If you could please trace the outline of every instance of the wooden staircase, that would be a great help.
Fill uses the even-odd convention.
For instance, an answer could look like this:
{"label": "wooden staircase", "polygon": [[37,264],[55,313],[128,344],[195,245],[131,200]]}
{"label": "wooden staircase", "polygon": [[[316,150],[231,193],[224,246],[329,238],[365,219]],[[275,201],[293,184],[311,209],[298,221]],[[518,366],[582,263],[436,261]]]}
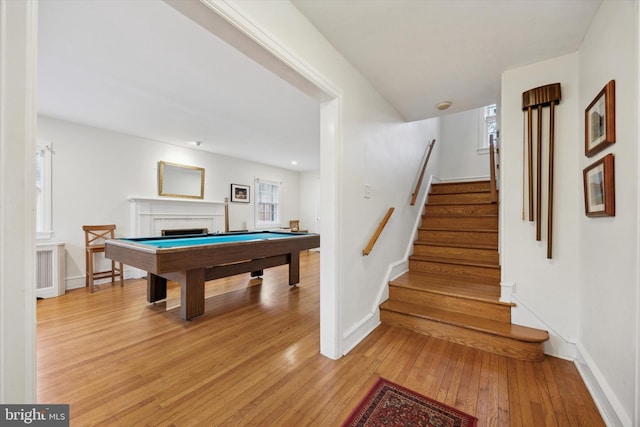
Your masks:
{"label": "wooden staircase", "polygon": [[489,181],[433,184],[414,246],[413,254],[409,260],[409,271],[389,284],[389,299],[381,305],[381,320],[386,323],[408,328],[418,332],[464,345],[521,360],[540,361],[545,358],[543,344],[548,338],[548,332],[511,324],[511,307],[515,304],[499,302],[501,277],[498,248],[498,205],[491,202]]}

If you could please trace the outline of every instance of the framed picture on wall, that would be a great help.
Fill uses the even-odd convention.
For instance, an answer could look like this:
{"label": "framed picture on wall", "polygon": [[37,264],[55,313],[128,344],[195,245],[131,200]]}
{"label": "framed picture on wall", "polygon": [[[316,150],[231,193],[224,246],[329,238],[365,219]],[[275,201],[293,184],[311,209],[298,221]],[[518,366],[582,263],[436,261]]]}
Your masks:
{"label": "framed picture on wall", "polygon": [[250,203],[250,187],[245,185],[231,184],[231,202],[246,203]]}
{"label": "framed picture on wall", "polygon": [[614,158],[613,154],[609,154],[584,169],[583,173],[584,185],[585,212],[588,217],[611,216],[615,216],[615,193],[614,170]]}
{"label": "framed picture on wall", "polygon": [[585,110],[585,156],[590,157],[611,145],[615,143],[615,80],[611,80],[607,84]]}

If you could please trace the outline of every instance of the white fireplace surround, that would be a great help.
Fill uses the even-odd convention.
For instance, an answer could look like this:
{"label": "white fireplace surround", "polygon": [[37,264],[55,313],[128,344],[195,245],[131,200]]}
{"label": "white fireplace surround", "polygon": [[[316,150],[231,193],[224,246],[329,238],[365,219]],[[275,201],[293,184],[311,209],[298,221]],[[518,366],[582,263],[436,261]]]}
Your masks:
{"label": "white fireplace surround", "polygon": [[130,204],[130,230],[133,237],[143,237],[160,236],[162,230],[179,229],[207,228],[210,233],[225,232],[225,202],[173,198],[147,197],[129,197]]}

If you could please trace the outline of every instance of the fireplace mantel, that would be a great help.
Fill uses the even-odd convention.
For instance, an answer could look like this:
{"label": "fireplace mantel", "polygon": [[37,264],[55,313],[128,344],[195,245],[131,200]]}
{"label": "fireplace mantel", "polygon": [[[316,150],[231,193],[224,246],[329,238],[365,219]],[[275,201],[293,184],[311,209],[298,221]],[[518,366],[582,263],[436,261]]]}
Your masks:
{"label": "fireplace mantel", "polygon": [[225,230],[225,201],[209,201],[205,200],[157,197],[138,197],[130,196],[130,230],[134,237],[160,236],[162,230],[192,228],[206,228],[211,232],[221,232]]}

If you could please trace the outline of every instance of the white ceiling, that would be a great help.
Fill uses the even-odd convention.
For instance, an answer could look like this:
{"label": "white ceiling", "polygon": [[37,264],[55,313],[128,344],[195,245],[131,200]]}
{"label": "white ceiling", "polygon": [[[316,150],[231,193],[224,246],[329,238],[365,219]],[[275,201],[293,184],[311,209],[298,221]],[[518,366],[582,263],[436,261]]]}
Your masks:
{"label": "white ceiling", "polygon": [[[200,149],[296,170],[310,170],[319,168],[319,104],[160,1],[87,1],[51,0],[40,2],[38,97],[40,114],[188,147],[190,142],[202,141]],[[578,48],[602,0],[292,0],[294,4],[408,121],[439,116],[434,104],[444,100],[454,103],[448,112],[464,111],[498,101],[502,71],[571,52]]]}
{"label": "white ceiling", "polygon": [[577,51],[600,5],[602,0],[351,0],[339,1],[291,0],[294,4],[316,27],[378,90],[409,122],[441,115],[435,107],[438,102],[451,101],[453,106],[446,112],[460,112],[498,102],[502,71]]}
{"label": "white ceiling", "polygon": [[202,141],[199,149],[296,170],[311,170],[319,168],[319,106],[317,102],[242,54],[161,1],[49,1],[39,2],[39,45],[38,106],[40,114],[169,143],[187,146],[196,141]]}

